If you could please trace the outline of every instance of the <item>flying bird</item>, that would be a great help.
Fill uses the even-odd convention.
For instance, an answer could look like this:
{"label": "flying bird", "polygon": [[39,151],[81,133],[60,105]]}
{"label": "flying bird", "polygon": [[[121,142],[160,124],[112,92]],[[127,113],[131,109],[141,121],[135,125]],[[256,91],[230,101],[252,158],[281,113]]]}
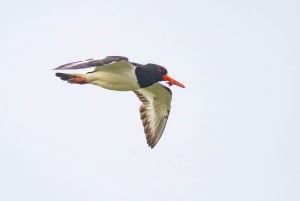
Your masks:
{"label": "flying bird", "polygon": [[72,73],[74,74],[60,73],[56,73],[56,76],[63,80],[73,84],[93,84],[107,89],[121,91],[133,91],[142,103],[140,107],[140,117],[142,121],[148,145],[152,148],[157,144],[162,135],[165,128],[170,111],[170,109],[172,94],[171,90],[166,86],[157,82],[166,81],[170,85],[176,85],[185,89],[185,86],[168,75],[165,67],[155,64],[149,63],[145,65],[129,61],[128,58],[120,56],[109,56],[102,59],[90,59],[83,61],[72,62],[67,64],[61,65],[53,70],[66,70],[90,68],[95,67],[92,71],[84,74]]}

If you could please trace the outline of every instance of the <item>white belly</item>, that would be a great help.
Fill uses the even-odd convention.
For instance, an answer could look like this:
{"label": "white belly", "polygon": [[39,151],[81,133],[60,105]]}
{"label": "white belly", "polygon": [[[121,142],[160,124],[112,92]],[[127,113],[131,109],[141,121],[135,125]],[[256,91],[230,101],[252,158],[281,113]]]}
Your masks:
{"label": "white belly", "polygon": [[87,76],[88,82],[95,85],[100,86],[107,89],[121,91],[131,91],[140,88],[136,79],[134,69],[131,70],[133,71],[128,71],[128,69],[127,69],[123,71],[114,72],[112,71],[98,71],[87,74]]}

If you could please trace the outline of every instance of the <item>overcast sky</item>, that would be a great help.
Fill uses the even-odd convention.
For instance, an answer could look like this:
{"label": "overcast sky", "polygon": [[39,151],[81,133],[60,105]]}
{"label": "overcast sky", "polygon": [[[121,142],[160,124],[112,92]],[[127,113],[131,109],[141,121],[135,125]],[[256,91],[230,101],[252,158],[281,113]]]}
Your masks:
{"label": "overcast sky", "polygon": [[[0,201],[97,201],[101,200],[140,201],[166,200],[179,201],[296,201],[300,200],[300,98],[299,94],[300,88],[300,4],[298,0],[204,1],[197,0],[173,1],[152,0],[148,1],[57,0],[41,1],[35,0],[20,1],[13,0],[2,2],[0,10],[0,51],[2,64],[0,70]],[[108,55],[122,55],[137,63],[155,63],[165,66],[171,76],[186,85],[186,89],[172,86],[173,98],[171,111],[166,129],[158,145],[153,149],[148,148],[138,110],[140,104],[133,92],[116,92],[89,85],[81,86],[68,84],[55,77],[53,68],[69,62]]]}

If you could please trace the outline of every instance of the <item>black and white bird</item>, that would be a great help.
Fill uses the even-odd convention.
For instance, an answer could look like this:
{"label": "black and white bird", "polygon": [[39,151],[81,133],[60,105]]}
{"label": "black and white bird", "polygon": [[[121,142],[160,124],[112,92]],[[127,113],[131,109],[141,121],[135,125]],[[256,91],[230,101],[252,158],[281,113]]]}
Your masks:
{"label": "black and white bird", "polygon": [[56,73],[56,76],[70,83],[79,84],[93,84],[107,89],[121,91],[133,91],[143,104],[140,107],[140,115],[144,128],[148,145],[152,148],[156,145],[161,137],[166,125],[170,110],[172,94],[171,90],[167,87],[159,83],[161,81],[167,81],[169,85],[176,85],[185,89],[185,86],[168,75],[166,68],[156,64],[151,63],[144,65],[129,61],[128,58],[120,56],[109,56],[102,59],[91,59],[69,63],[56,68],[53,70],[65,70],[91,68],[96,67],[91,71],[84,74],[78,74]]}

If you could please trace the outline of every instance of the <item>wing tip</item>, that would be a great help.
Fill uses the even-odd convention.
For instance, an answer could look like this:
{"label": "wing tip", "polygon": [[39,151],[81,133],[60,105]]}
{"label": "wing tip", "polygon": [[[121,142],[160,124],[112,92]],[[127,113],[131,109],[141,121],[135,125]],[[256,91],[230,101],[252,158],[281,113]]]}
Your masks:
{"label": "wing tip", "polygon": [[153,149],[156,145],[158,143],[148,143],[150,142],[147,143],[150,148]]}
{"label": "wing tip", "polygon": [[151,135],[147,134],[146,133],[146,138],[148,146],[152,149],[157,145],[159,141],[161,136],[157,138],[158,137],[152,136],[151,138]]}

